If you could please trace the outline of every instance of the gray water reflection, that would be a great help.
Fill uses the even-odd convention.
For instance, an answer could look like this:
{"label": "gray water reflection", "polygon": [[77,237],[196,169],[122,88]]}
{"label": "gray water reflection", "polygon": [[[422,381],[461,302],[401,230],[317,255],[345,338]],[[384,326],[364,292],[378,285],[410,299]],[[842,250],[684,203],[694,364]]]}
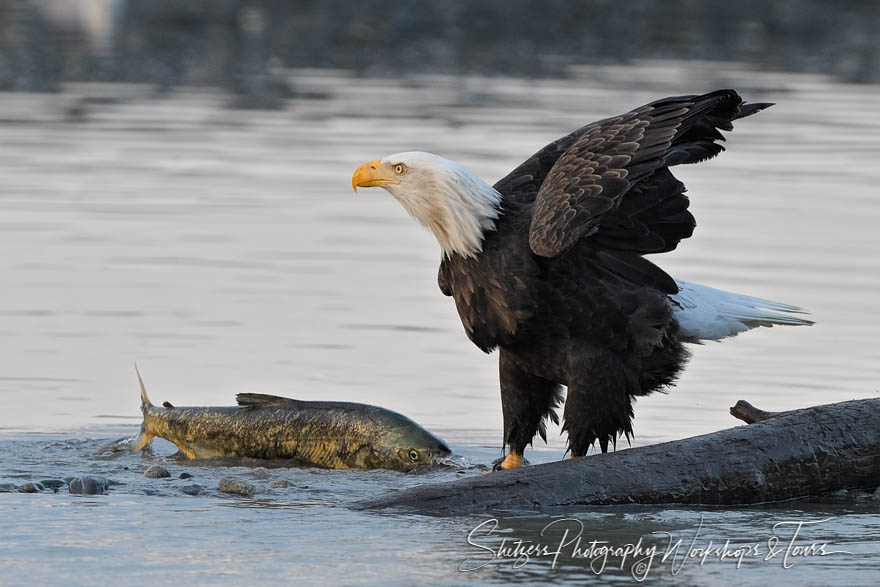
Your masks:
{"label": "gray water reflection", "polygon": [[[631,62],[647,58],[736,61],[767,69],[830,74],[845,82],[880,82],[877,47],[880,33],[877,4],[870,1],[837,3],[826,0],[741,0],[735,3],[719,0],[618,3],[596,0],[573,3],[530,0],[502,3],[485,0],[421,0],[418,5],[384,0],[301,2],[280,2],[269,0],[1,0],[0,5],[0,88],[21,91],[57,91],[69,81],[122,81],[154,84],[158,93],[183,85],[218,86],[232,90],[231,105],[250,108],[283,108],[288,97],[325,95],[284,75],[284,67],[345,68],[368,77],[430,73],[565,77],[571,65]],[[111,104],[115,97],[85,101]],[[74,105],[69,112],[78,116],[81,105]]]}
{"label": "gray water reflection", "polygon": [[[312,581],[377,582],[465,581],[455,568],[469,553],[464,536],[480,519],[430,520],[357,514],[335,505],[428,480],[394,475],[284,472],[310,488],[261,496],[247,508],[216,507],[241,502],[217,496],[181,497],[171,485],[158,492],[138,475],[145,462],[126,456],[127,471],[96,463],[87,449],[50,447],[36,432],[67,432],[83,439],[135,433],[139,399],[132,364],[137,359],[153,399],[178,404],[226,404],[241,391],[374,403],[405,413],[442,436],[470,463],[485,464],[500,453],[501,421],[494,357],[486,357],[466,340],[451,302],[436,290],[437,245],[387,196],[369,191],[353,196],[348,181],[356,164],[404,149],[426,149],[460,161],[490,181],[501,176],[538,147],[581,124],[665,95],[734,85],[750,100],[775,101],[778,106],[738,125],[721,158],[683,171],[699,226],[694,237],[658,261],[677,277],[808,307],[818,324],[811,328],[777,328],[698,348],[678,387],[637,403],[634,445],[706,433],[734,425],[726,409],[741,397],[770,410],[878,396],[878,346],[873,343],[880,313],[876,186],[880,177],[876,87],[838,84],[820,76],[757,72],[738,64],[647,62],[576,70],[573,79],[547,81],[422,76],[402,86],[397,80],[352,78],[344,72],[296,71],[299,87],[326,99],[296,98],[271,111],[228,110],[224,94],[187,88],[158,96],[142,85],[72,84],[58,95],[0,94],[0,276],[0,400],[0,471],[5,479],[102,471],[127,482],[102,498],[18,495],[0,497],[4,578],[50,581],[63,567],[107,577],[124,569],[137,579],[195,577],[203,581],[286,580],[293,572]],[[876,501],[858,500],[827,506],[831,535],[857,555],[810,560],[776,578],[824,584],[843,571],[857,585],[876,570]],[[813,514],[785,507],[706,514],[714,536],[736,527],[741,541],[766,537],[768,518]],[[533,564],[520,573],[500,564],[477,576],[483,581],[583,580],[583,569],[574,564],[559,571]],[[707,568],[688,567],[688,581],[764,583],[766,564],[733,572],[726,563],[707,563]],[[610,514],[602,531],[641,536],[664,525],[639,513]],[[529,457],[536,463],[563,457],[564,440],[551,428],[549,447],[538,446]],[[691,528],[691,519],[670,509],[670,528]],[[98,97],[71,117],[69,105]],[[431,480],[455,478],[456,471],[439,471]],[[220,474],[204,472],[208,487]]]}

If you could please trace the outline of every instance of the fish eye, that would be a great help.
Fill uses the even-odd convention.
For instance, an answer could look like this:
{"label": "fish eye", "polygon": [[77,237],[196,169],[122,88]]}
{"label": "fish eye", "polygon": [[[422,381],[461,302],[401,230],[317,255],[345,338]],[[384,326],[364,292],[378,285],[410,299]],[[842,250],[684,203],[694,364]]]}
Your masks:
{"label": "fish eye", "polygon": [[419,452],[412,448],[409,452],[409,456],[411,460],[415,462],[419,460],[420,457]]}
{"label": "fish eye", "polygon": [[393,172],[397,175],[402,175],[406,172],[407,168],[406,165],[402,164],[403,163],[399,163],[393,166]]}

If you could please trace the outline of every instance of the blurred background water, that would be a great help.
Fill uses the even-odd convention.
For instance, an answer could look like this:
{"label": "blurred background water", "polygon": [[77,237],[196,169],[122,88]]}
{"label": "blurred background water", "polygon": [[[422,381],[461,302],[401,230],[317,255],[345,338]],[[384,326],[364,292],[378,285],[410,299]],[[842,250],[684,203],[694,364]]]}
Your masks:
{"label": "blurred background water", "polygon": [[[583,565],[551,570],[545,565],[461,575],[457,564],[470,554],[465,535],[480,519],[433,520],[354,514],[338,504],[421,482],[473,474],[501,452],[501,416],[495,361],[467,342],[451,301],[436,290],[437,246],[384,191],[350,192],[350,173],[362,162],[403,150],[424,149],[457,160],[491,183],[541,146],[581,125],[669,95],[736,87],[748,101],[776,101],[774,108],[738,124],[719,159],[676,172],[688,186],[698,231],[675,252],[654,259],[676,277],[807,307],[818,324],[810,328],[775,328],[696,348],[680,385],[637,404],[634,446],[707,433],[734,425],[726,407],[744,398],[764,409],[784,409],[880,395],[876,333],[880,320],[878,237],[880,16],[876,2],[505,2],[194,2],[8,0],[0,2],[0,409],[0,482],[97,472],[123,483],[102,499],[0,494],[0,568],[4,582],[49,581],[68,568],[90,579],[129,576],[140,581],[289,581],[292,572],[310,581],[372,582],[584,580]],[[199,497],[181,497],[179,482],[149,482],[140,473],[154,460],[183,471],[166,446],[155,457],[123,456],[108,462],[95,457],[107,441],[135,433],[140,420],[133,362],[137,360],[153,399],[183,405],[223,405],[243,391],[378,404],[405,413],[448,440],[461,460],[456,467],[421,476],[277,469],[296,483],[287,491],[263,487],[255,500],[226,500],[212,490]],[[831,517],[826,531],[856,554],[808,560],[788,571],[770,562],[737,570],[726,562],[691,568],[688,580],[763,584],[783,580],[869,584],[879,570],[877,501],[840,499],[836,503],[706,512],[714,535],[756,541],[776,517]],[[614,511],[584,514],[600,533],[638,537],[659,529],[692,530],[699,510]],[[530,452],[533,463],[562,458],[565,439],[551,426],[549,443]],[[196,467],[203,485],[213,487],[227,466]],[[544,518],[512,523],[520,532],[535,533]],[[624,571],[603,578],[632,581]]]}

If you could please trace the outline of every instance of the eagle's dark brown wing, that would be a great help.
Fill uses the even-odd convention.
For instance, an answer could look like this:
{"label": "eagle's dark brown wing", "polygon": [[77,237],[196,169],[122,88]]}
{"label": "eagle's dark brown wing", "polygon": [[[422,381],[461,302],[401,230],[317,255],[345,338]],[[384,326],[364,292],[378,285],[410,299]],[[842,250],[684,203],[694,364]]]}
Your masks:
{"label": "eagle's dark brown wing", "polygon": [[[608,248],[641,253],[671,250],[681,238],[689,236],[693,227],[682,185],[667,171],[669,166],[684,163],[695,163],[712,157],[724,149],[717,141],[724,140],[719,130],[732,130],[732,120],[757,112],[770,104],[744,104],[735,90],[722,90],[699,96],[684,96],[662,99],[622,115],[588,125],[576,132],[577,137],[557,159],[540,185],[533,208],[529,236],[530,247],[535,254],[545,257],[555,257],[582,238],[593,235]],[[645,189],[654,183],[664,188],[656,190]],[[667,210],[654,209],[659,205],[665,205]],[[645,185],[637,188],[644,179]]]}

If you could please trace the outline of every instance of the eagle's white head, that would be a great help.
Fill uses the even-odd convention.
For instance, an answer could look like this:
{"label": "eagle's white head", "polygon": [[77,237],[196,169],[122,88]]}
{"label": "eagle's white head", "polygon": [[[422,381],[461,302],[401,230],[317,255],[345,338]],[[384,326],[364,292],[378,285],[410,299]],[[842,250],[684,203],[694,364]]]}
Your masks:
{"label": "eagle's white head", "polygon": [[436,236],[445,256],[456,253],[466,257],[471,257],[482,251],[484,232],[495,228],[495,221],[498,217],[502,195],[467,169],[449,160],[427,152],[404,152],[366,163],[356,170],[352,179],[352,187],[356,192],[358,187],[383,187],[402,204],[409,214],[430,230]]}

